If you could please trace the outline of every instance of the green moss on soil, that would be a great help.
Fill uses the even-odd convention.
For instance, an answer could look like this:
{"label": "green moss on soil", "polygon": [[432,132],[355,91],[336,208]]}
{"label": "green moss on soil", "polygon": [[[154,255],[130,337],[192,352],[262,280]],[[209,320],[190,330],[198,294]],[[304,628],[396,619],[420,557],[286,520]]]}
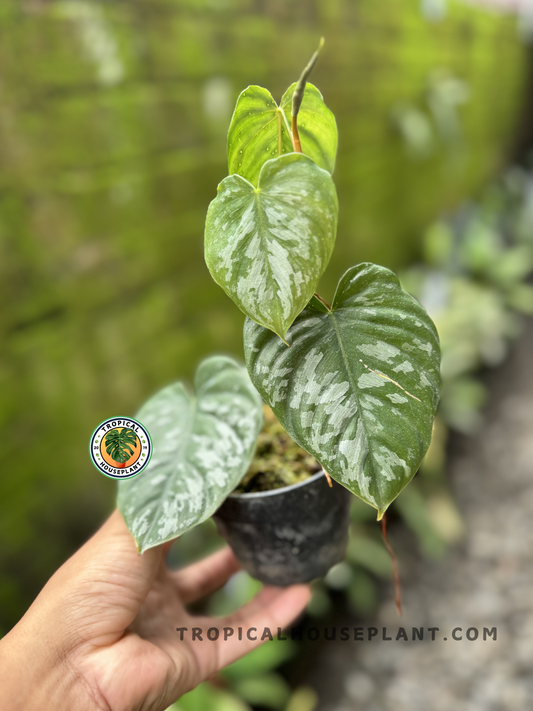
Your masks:
{"label": "green moss on soil", "polygon": [[285,487],[303,481],[322,469],[317,460],[296,444],[283,428],[270,408],[264,405],[264,424],[263,429],[258,438],[256,451],[253,462],[236,490],[237,493],[244,493],[264,491]]}

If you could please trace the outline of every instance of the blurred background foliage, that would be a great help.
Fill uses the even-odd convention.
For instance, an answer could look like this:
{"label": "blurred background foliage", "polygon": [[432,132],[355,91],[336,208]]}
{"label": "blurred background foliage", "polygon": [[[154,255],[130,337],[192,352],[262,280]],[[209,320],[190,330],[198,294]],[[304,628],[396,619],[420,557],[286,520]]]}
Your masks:
{"label": "blurred background foliage", "polygon": [[[340,222],[336,250],[320,288],[327,299],[344,269],[360,261],[371,260],[400,271],[405,288],[419,297],[437,322],[443,345],[444,392],[432,447],[420,475],[395,503],[397,512],[418,537],[422,553],[436,557],[461,536],[462,525],[443,470],[448,427],[471,433],[478,425],[485,394],[476,371],[500,363],[519,328],[519,312],[533,312],[529,275],[533,267],[533,179],[523,158],[530,115],[531,63],[527,19],[455,0],[39,0],[2,0],[0,7],[0,277],[2,346],[0,357],[0,634],[8,630],[23,613],[48,577],[113,508],[114,483],[96,474],[86,453],[93,427],[110,414],[132,414],[151,393],[168,382],[190,376],[198,360],[214,351],[242,356],[242,315],[211,280],[203,261],[203,228],[206,209],[226,171],[225,137],[235,98],[249,83],[267,86],[277,98],[298,75],[322,34],[327,42],[312,78],[337,118],[340,138],[335,178],[340,200]],[[302,651],[297,643],[269,644],[178,702],[178,709],[263,707],[291,711],[312,711],[317,702],[312,688],[290,686],[281,672]],[[357,615],[370,614],[376,604],[379,579],[389,580],[391,567],[368,508],[354,501],[351,539],[347,559],[316,585],[309,616],[325,616],[338,596]],[[172,554],[180,565],[221,544],[211,521],[188,534]],[[241,573],[208,602],[213,613],[234,607],[254,593],[258,585]]]}

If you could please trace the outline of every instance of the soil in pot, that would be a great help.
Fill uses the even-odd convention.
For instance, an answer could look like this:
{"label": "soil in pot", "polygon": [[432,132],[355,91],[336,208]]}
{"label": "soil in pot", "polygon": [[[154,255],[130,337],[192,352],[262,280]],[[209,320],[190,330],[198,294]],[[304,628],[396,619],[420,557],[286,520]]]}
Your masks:
{"label": "soil in pot", "polygon": [[270,407],[264,404],[264,426],[258,438],[255,456],[253,461],[235,492],[239,494],[271,490],[293,485],[306,480],[321,470],[318,461],[295,443],[278,421]]}
{"label": "soil in pot", "polygon": [[227,540],[245,570],[255,578],[265,583],[282,586],[309,581],[322,576],[344,557],[348,539],[350,492],[335,481],[329,487],[325,474],[316,460],[296,445],[277,421],[272,412],[265,411],[265,428],[258,441],[257,455],[238,489],[223,503],[214,516],[220,533]]}

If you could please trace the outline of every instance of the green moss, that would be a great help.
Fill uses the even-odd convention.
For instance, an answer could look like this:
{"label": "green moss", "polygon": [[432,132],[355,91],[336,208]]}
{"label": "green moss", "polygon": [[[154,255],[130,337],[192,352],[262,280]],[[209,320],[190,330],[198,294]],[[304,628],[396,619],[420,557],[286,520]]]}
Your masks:
{"label": "green moss", "polygon": [[265,421],[263,429],[259,436],[255,456],[253,462],[236,490],[237,493],[256,492],[285,487],[305,480],[321,469],[317,460],[299,447],[283,428],[270,408],[265,405],[264,410]]}

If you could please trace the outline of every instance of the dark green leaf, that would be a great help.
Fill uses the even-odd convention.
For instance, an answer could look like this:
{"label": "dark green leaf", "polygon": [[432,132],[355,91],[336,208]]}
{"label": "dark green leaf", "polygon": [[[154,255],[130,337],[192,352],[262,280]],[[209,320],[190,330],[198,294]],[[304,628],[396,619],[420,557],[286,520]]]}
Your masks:
{"label": "dark green leaf", "polygon": [[341,279],[330,310],[314,297],[287,333],[288,348],[265,329],[248,319],[245,325],[245,347],[246,361],[252,381],[288,432],[302,447],[315,456],[331,476],[378,510],[379,517],[415,474],[428,448],[440,389],[440,352],[436,328],[422,306],[402,289],[396,276],[387,269],[370,264],[362,264],[349,270]]}

